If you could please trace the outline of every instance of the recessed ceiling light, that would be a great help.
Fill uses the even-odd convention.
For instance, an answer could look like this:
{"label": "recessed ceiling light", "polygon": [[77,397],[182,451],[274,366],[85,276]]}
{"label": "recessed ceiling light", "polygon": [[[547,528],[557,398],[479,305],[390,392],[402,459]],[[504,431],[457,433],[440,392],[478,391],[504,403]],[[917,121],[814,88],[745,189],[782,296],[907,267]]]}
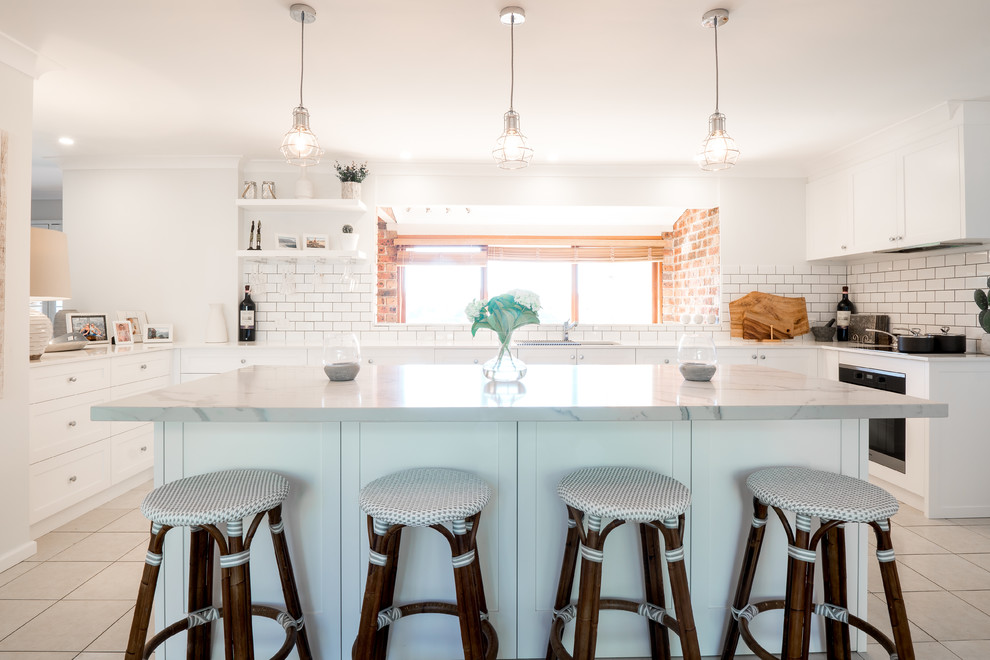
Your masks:
{"label": "recessed ceiling light", "polygon": [[65,136],[58,138],[58,143],[62,145],[69,146],[74,145],[75,141],[73,138]]}
{"label": "recessed ceiling light", "polygon": [[412,154],[408,151],[402,151],[399,155],[400,159],[408,160],[412,158]]}

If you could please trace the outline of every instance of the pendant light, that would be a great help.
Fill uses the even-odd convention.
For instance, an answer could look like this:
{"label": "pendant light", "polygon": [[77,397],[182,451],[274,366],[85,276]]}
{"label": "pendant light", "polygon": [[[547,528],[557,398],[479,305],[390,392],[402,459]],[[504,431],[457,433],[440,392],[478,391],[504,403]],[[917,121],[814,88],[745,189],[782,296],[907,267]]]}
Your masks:
{"label": "pendant light", "polygon": [[697,156],[697,160],[702,170],[709,171],[716,171],[730,168],[735,164],[740,154],[739,150],[735,142],[728,134],[725,129],[725,117],[719,110],[718,50],[717,41],[717,30],[719,25],[724,25],[728,20],[728,11],[724,9],[713,9],[704,14],[702,20],[702,26],[714,28],[715,58],[715,92],[715,111],[709,118],[709,129],[708,134],[702,144]]}
{"label": "pendant light", "polygon": [[[305,25],[316,20],[316,12],[307,4],[293,4],[290,8],[290,17],[301,24],[300,92],[299,105],[293,111],[293,126],[285,135],[282,142],[281,153],[289,164],[305,167],[317,165],[324,152],[319,145],[317,138],[310,129],[309,123],[310,119],[308,111],[303,105],[304,45],[304,37]],[[305,169],[302,174],[305,178]]]}
{"label": "pendant light", "polygon": [[525,11],[521,7],[511,6],[502,9],[500,13],[500,22],[510,27],[510,108],[504,115],[504,129],[492,151],[492,155],[499,168],[506,169],[520,169],[526,167],[533,156],[533,149],[528,146],[525,136],[519,131],[519,114],[513,109],[514,93],[514,25],[525,23]]}

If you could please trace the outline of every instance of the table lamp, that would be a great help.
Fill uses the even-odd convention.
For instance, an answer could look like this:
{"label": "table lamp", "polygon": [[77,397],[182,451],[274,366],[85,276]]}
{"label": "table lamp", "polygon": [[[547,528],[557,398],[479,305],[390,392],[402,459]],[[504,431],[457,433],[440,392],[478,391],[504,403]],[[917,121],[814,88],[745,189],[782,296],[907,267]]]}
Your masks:
{"label": "table lamp", "polygon": [[[30,286],[29,295],[31,301],[53,301],[71,298],[67,237],[64,233],[48,229],[31,227],[30,269]],[[30,333],[29,337],[30,359],[35,360],[40,358],[52,336],[52,324],[46,315],[32,308],[30,312]]]}

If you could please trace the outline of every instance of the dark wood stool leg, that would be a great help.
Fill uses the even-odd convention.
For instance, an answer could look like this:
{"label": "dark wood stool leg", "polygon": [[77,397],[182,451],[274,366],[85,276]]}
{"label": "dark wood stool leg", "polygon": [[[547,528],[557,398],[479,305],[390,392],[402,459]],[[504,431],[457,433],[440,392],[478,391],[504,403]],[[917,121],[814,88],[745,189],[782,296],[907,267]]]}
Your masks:
{"label": "dark wood stool leg", "polygon": [[[385,551],[386,561],[384,568],[384,576],[381,600],[379,607],[383,610],[390,608],[394,601],[394,594],[398,568],[401,534],[401,528],[392,533],[388,538]],[[386,660],[389,634],[391,626],[386,626],[379,631],[375,639],[375,646],[371,660]]]}
{"label": "dark wood stool leg", "polygon": [[916,660],[909,628],[909,623],[897,572],[894,553],[890,535],[889,520],[870,523],[877,537],[877,553],[892,630],[892,635],[898,658],[902,660]]}
{"label": "dark wood stool leg", "polygon": [[352,648],[352,660],[366,660],[373,658],[378,634],[378,615],[380,611],[386,574],[386,553],[388,525],[377,524],[369,515],[367,520],[370,549],[368,572],[364,594],[357,638]]}
{"label": "dark wood stool leg", "polygon": [[799,513],[796,517],[796,531],[793,544],[788,549],[787,589],[785,597],[784,618],[784,627],[782,643],[782,660],[801,660],[807,656],[806,647],[806,634],[809,628],[811,587],[814,573],[815,552],[809,548],[810,542],[810,517]]}
{"label": "dark wood stool leg", "polygon": [[585,515],[588,525],[586,542],[580,548],[582,556],[576,622],[574,637],[574,660],[594,660],[595,655],[600,605],[602,564],[603,556],[601,534],[601,518],[597,516]]}
{"label": "dark wood stool leg", "polygon": [[281,516],[281,504],[268,512],[268,519],[275,556],[278,567],[285,604],[287,612],[296,622],[297,632],[296,647],[300,660],[312,660],[313,656],[310,647],[298,590],[291,562],[286,535],[284,531],[284,522]]}
{"label": "dark wood stool leg", "polygon": [[253,643],[253,629],[251,617],[251,601],[249,579],[249,551],[244,548],[242,520],[227,522],[228,552],[221,554],[220,561],[221,568],[227,572],[228,587],[227,593],[230,599],[224,602],[224,613],[230,612],[230,617],[224,616],[225,626],[230,620],[233,648],[233,660],[254,660]]}
{"label": "dark wood stool leg", "polygon": [[750,598],[768,518],[768,508],[754,497],[753,502],[754,513],[735,595],[732,606],[733,611],[729,618],[721,656],[721,660],[733,660],[740,637],[738,619],[738,613],[748,606]]}
{"label": "dark wood stool leg", "polygon": [[[188,591],[187,611],[191,613],[212,606],[214,542],[207,531],[200,527],[192,527],[190,536]],[[204,624],[189,629],[187,633],[187,660],[209,660],[211,656],[210,648],[212,641],[212,625]]]}
{"label": "dark wood stool leg", "polygon": [[701,660],[700,648],[693,613],[684,558],[684,549],[682,540],[685,516],[682,514],[676,522],[672,520],[665,521],[662,530],[666,546],[665,556],[667,563],[676,618],[680,628],[680,639],[683,660]]}
{"label": "dark wood stool leg", "polygon": [[[565,539],[565,543],[561,565],[561,569],[554,606],[555,612],[559,612],[570,604],[577,563],[580,542],[580,538],[575,518],[569,514],[567,523],[568,527]],[[551,645],[548,641],[546,660],[557,660]]]}
{"label": "dark wood stool leg", "polygon": [[126,660],[138,660],[142,658],[148,631],[158,577],[162,560],[162,547],[165,535],[171,528],[152,523],[151,528],[149,545],[141,581],[139,588],[126,651],[124,656]]}
{"label": "dark wood stool leg", "polygon": [[[640,534],[646,603],[666,609],[661,559],[663,548],[660,542],[660,533],[658,528],[649,523],[642,523],[638,525]],[[668,660],[670,657],[669,630],[663,625],[651,619],[647,619],[650,638],[651,658],[655,660]],[[680,619],[680,612],[678,607],[678,619]]]}
{"label": "dark wood stool leg", "polygon": [[[452,559],[458,616],[460,624],[463,652],[465,660],[484,660],[484,646],[481,626],[479,597],[476,586],[475,568],[473,564],[477,562],[477,556],[475,539],[476,529],[468,534],[465,520],[460,520],[453,523],[454,533],[451,540]],[[477,523],[477,515],[473,518]]]}
{"label": "dark wood stool leg", "polygon": [[[844,525],[840,523],[826,532],[822,544],[822,552],[824,595],[826,604],[835,605],[844,609],[848,607],[846,559]],[[838,620],[825,618],[826,645],[827,655],[830,660],[851,660],[851,647],[849,627]]]}

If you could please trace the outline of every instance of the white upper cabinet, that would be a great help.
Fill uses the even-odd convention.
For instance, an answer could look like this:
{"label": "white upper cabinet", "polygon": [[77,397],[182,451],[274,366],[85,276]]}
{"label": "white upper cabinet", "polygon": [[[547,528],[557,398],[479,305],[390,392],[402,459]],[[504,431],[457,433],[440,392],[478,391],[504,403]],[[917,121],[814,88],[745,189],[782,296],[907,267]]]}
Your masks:
{"label": "white upper cabinet", "polygon": [[807,218],[807,259],[835,258],[886,250],[898,250],[947,241],[990,239],[990,194],[985,183],[990,171],[990,104],[964,103],[957,107],[944,106],[949,120],[915,133],[913,139],[904,139],[898,147],[888,138],[881,155],[859,160],[854,164],[836,169],[826,176],[810,179],[806,190]]}

